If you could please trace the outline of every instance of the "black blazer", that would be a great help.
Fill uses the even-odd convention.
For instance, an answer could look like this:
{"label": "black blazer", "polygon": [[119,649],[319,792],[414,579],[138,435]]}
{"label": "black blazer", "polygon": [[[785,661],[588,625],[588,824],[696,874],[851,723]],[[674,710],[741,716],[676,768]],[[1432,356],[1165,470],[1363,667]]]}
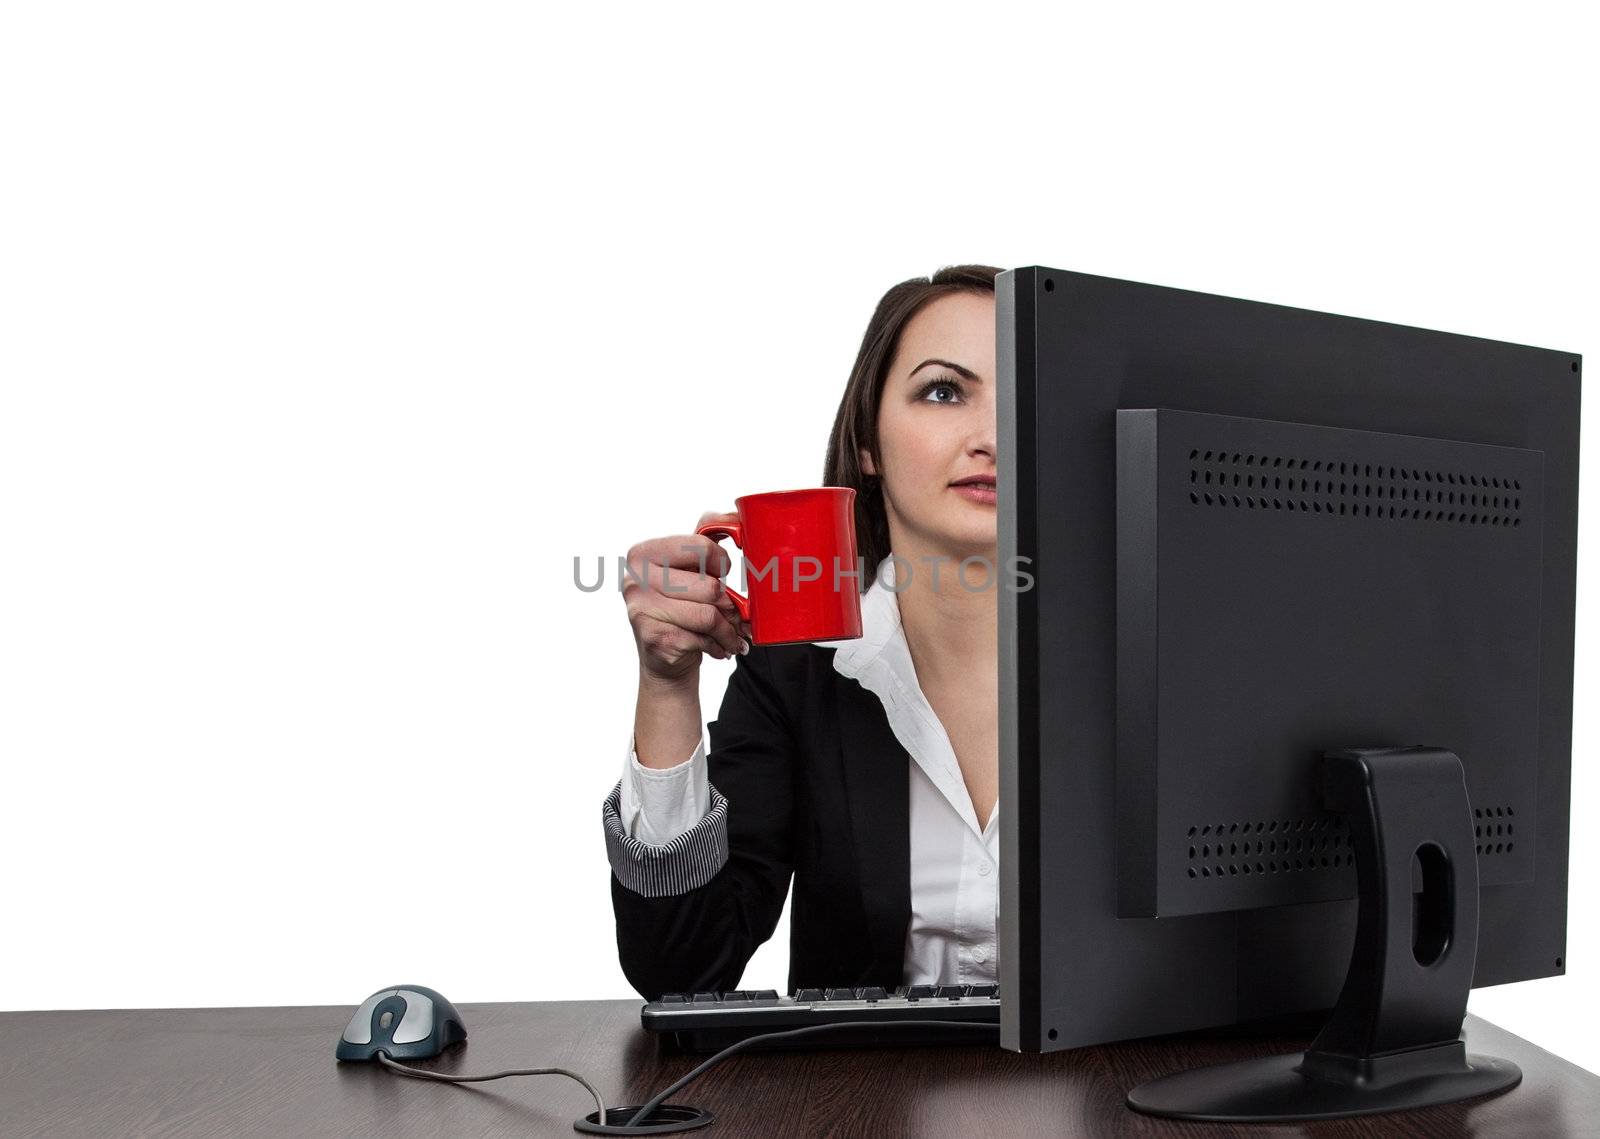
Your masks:
{"label": "black blazer", "polygon": [[[910,919],[908,779],[910,756],[894,735],[879,697],[833,669],[834,648],[800,644],[753,648],[736,659],[717,719],[709,723],[708,775],[713,788],[726,798],[726,860],[703,885],[665,896],[647,897],[612,875],[611,886],[621,964],[628,979],[648,1001],[666,992],[722,991],[738,989],[743,971],[755,949],[772,934],[793,878],[789,988],[876,985],[891,988],[902,981],[905,940]],[[615,832],[616,789],[608,803],[608,825]]]}

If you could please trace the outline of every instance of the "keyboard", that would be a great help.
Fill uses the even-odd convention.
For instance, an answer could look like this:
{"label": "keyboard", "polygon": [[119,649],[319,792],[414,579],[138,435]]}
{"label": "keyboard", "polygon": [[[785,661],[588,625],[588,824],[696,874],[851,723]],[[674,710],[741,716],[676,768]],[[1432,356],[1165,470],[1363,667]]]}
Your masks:
{"label": "keyboard", "polygon": [[830,988],[801,988],[791,998],[770,990],[744,990],[729,992],[668,993],[642,1007],[641,1025],[678,1049],[691,1052],[717,1051],[744,1038],[782,1030],[825,1024],[882,1024],[889,1021],[960,1021],[989,1029],[913,1024],[842,1030],[837,1034],[820,1033],[752,1045],[752,1050],[807,1050],[819,1048],[930,1045],[998,1045],[1001,1004],[997,985],[972,985]]}

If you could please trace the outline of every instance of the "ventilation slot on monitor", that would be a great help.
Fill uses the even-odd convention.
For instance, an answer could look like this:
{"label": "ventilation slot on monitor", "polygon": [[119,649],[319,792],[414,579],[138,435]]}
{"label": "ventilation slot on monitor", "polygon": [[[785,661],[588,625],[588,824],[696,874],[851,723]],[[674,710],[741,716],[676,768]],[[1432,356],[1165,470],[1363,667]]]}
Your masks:
{"label": "ventilation slot on monitor", "polygon": [[1521,480],[1481,471],[1448,470],[1417,466],[1361,463],[1342,460],[1197,449],[1189,451],[1188,492],[1192,505],[1311,513],[1331,516],[1387,518],[1453,524],[1518,527],[1522,520]]}
{"label": "ventilation slot on monitor", "polygon": [[1353,864],[1349,837],[1343,819],[1332,815],[1318,815],[1286,820],[1258,820],[1217,824],[1198,824],[1188,828],[1184,840],[1187,850],[1187,877],[1194,880],[1262,875],[1301,874],[1339,869]]}
{"label": "ventilation slot on monitor", "polygon": [[1515,836],[1515,814],[1513,808],[1505,806],[1474,808],[1474,831],[1477,854],[1481,856],[1505,855],[1514,852]]}
{"label": "ventilation slot on monitor", "polygon": [[[1187,877],[1194,880],[1276,874],[1300,874],[1353,866],[1352,848],[1344,820],[1329,816],[1310,816],[1302,819],[1203,824],[1188,827],[1184,840],[1187,851]],[[1475,849],[1479,856],[1513,854],[1515,842],[1515,811],[1510,806],[1474,808]]]}

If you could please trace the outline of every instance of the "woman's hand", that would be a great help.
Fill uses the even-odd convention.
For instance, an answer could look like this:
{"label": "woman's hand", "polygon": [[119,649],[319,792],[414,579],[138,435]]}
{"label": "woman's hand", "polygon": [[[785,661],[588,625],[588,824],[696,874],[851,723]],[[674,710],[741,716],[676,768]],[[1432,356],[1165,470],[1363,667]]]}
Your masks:
{"label": "woman's hand", "polygon": [[[678,681],[696,672],[703,653],[723,660],[747,650],[749,631],[719,579],[731,570],[731,558],[718,544],[704,535],[688,534],[649,539],[632,546],[626,557],[633,573],[624,576],[622,591],[638,650],[642,673],[659,681]],[[696,527],[712,522],[737,520],[736,514],[706,512]]]}

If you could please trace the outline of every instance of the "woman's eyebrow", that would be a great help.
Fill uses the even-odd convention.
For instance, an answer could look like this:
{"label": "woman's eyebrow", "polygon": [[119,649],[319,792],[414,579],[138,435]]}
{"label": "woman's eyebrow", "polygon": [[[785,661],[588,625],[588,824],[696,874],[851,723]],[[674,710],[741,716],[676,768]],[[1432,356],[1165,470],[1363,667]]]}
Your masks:
{"label": "woman's eyebrow", "polygon": [[980,378],[972,371],[956,363],[938,358],[930,358],[919,364],[908,373],[908,378],[912,377],[923,368],[932,365],[939,365],[950,369],[969,381],[976,382],[981,382]]}

